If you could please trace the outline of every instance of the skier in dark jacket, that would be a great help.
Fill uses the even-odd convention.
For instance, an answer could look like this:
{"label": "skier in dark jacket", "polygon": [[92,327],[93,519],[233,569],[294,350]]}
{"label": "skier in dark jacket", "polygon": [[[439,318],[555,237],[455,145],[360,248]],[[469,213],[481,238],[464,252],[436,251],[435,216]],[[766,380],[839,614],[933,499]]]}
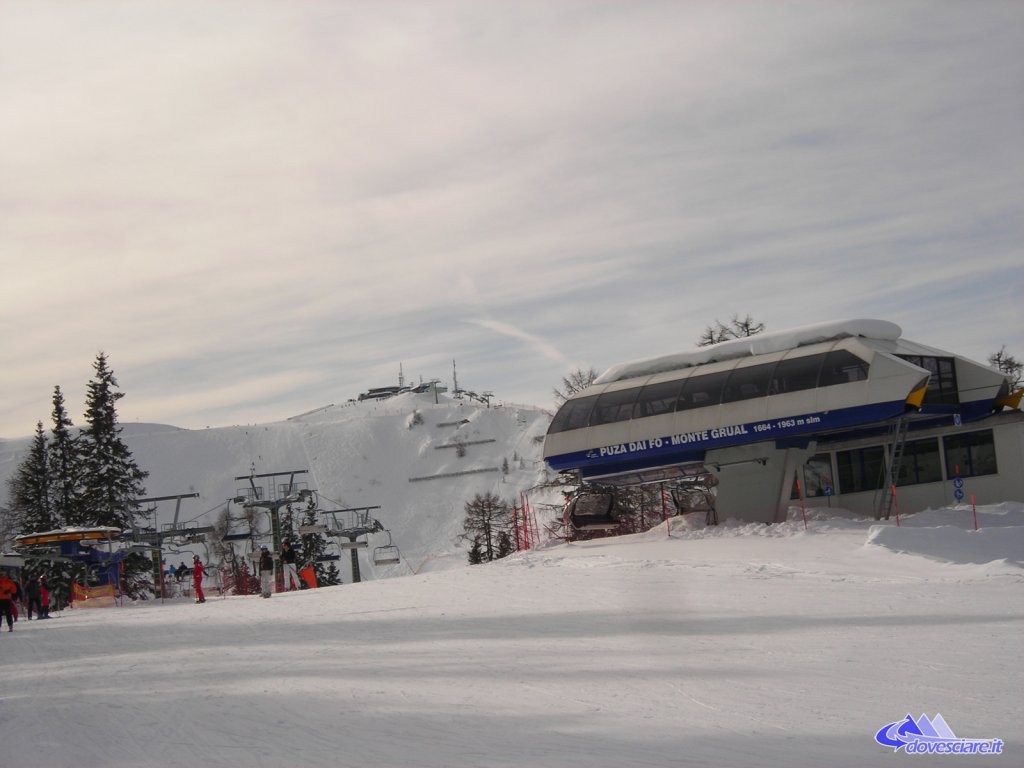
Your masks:
{"label": "skier in dark jacket", "polygon": [[35,610],[37,617],[42,617],[42,612],[40,583],[38,577],[34,575],[29,578],[26,587],[26,605],[27,619],[31,620],[33,616],[33,610]]}
{"label": "skier in dark jacket", "polygon": [[283,573],[284,587],[284,591],[291,591],[293,582],[296,590],[301,589],[301,583],[298,576],[296,565],[296,554],[291,545],[290,541],[286,539],[283,543],[280,558]]}
{"label": "skier in dark jacket", "polygon": [[265,544],[261,549],[259,560],[259,567],[262,597],[266,598],[271,597],[274,585],[274,564],[273,557]]}

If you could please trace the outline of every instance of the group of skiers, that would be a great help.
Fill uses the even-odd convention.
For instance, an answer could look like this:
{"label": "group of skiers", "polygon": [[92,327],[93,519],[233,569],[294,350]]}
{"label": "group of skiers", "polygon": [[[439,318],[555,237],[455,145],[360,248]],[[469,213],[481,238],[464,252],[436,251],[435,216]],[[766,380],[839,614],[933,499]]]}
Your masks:
{"label": "group of skiers", "polygon": [[[34,610],[39,619],[49,618],[50,597],[46,577],[30,576],[23,591],[20,584],[9,576],[6,571],[0,571],[0,626],[6,618],[9,632],[13,630],[13,625],[18,617],[18,603],[22,601],[30,621]],[[284,540],[280,554],[285,591],[301,589],[301,582],[297,571],[296,554],[289,540]],[[264,544],[260,551],[258,562],[262,597],[269,598],[273,594],[275,563],[268,547]],[[177,575],[191,571],[197,604],[206,602],[202,584],[205,574],[205,568],[199,556],[194,554],[192,569],[187,569],[183,562],[176,571]]]}
{"label": "group of skiers", "polygon": [[[301,582],[297,571],[296,554],[289,540],[285,540],[282,545],[280,557],[284,579],[284,590],[288,591],[301,589]],[[258,569],[260,578],[261,594],[263,598],[270,598],[274,590],[275,574],[274,557],[267,546],[263,545],[260,550],[258,558]],[[202,588],[202,583],[205,573],[204,567],[198,555],[194,555],[192,573],[196,597],[196,603],[205,603],[205,598]]]}
{"label": "group of skiers", "polygon": [[6,618],[8,632],[12,632],[14,623],[19,618],[18,603],[22,603],[27,615],[27,619],[32,620],[34,610],[38,619],[49,619],[50,596],[46,577],[30,576],[23,591],[19,582],[11,578],[7,571],[0,571],[0,626]]}
{"label": "group of skiers", "polygon": [[[301,588],[301,583],[298,575],[296,561],[296,554],[291,545],[289,540],[284,540],[280,556],[284,581],[284,591],[291,591],[293,587],[297,590]],[[262,597],[267,598],[271,597],[274,587],[274,559],[266,545],[261,547],[258,563]]]}

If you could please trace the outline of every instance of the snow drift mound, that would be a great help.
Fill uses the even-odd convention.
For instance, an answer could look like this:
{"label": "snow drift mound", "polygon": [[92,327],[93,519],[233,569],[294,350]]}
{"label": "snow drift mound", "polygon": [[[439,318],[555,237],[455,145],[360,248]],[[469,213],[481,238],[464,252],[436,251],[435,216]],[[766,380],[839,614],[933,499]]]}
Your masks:
{"label": "snow drift mound", "polygon": [[868,533],[866,545],[879,546],[898,553],[912,554],[956,564],[984,564],[1000,561],[1019,567],[1024,567],[1024,504],[1008,502],[1002,504],[977,508],[978,530],[974,530],[974,516],[970,508],[954,507],[926,511],[904,518],[899,526],[892,524],[871,526]]}

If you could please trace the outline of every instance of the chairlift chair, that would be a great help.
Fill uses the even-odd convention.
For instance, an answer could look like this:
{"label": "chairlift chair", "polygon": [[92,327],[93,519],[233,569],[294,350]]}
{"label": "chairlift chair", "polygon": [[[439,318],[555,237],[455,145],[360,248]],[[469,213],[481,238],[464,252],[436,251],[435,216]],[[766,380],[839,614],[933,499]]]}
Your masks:
{"label": "chairlift chair", "polygon": [[392,543],[390,531],[385,531],[388,535],[389,543],[386,545],[375,547],[373,551],[373,561],[374,565],[388,565],[400,563],[400,552],[398,547]]}

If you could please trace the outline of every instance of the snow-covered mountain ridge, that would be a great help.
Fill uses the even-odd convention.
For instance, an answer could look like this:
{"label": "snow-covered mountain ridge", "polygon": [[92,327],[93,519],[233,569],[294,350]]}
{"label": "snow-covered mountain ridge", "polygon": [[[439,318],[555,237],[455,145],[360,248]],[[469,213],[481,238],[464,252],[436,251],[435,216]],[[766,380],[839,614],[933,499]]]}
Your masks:
{"label": "snow-covered mountain ridge", "polygon": [[[461,539],[464,504],[478,493],[492,492],[511,503],[519,501],[520,493],[536,485],[542,475],[541,444],[551,416],[538,408],[483,405],[425,394],[405,393],[386,400],[344,403],[280,422],[191,430],[158,424],[123,424],[122,436],[140,467],[150,473],[145,484],[148,497],[198,493],[199,497],[182,500],[178,523],[211,524],[232,498],[247,491],[248,481],[234,478],[280,472],[277,483],[287,482],[287,473],[295,470],[298,487],[317,491],[322,509],[381,507],[372,514],[388,529],[404,560],[379,575],[402,575],[418,570],[465,564],[466,544]],[[0,481],[14,472],[29,441],[6,441],[0,448]],[[175,502],[161,502],[152,521],[158,528],[173,521]],[[266,498],[279,498],[280,489],[266,487],[272,480],[256,479]],[[387,534],[377,534],[370,546],[386,543]],[[362,575],[373,579],[372,563]],[[241,513],[235,504],[231,514]]]}

